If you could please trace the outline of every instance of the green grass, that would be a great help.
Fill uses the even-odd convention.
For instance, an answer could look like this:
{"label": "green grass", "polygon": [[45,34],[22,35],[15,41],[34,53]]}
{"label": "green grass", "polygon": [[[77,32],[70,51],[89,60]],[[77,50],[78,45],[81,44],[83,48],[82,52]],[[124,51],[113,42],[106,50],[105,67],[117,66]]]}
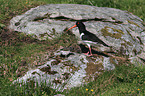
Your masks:
{"label": "green grass", "polygon": [[[66,47],[64,46],[69,46],[75,41],[76,43],[76,39],[71,37],[72,36],[63,34],[62,33],[61,37],[57,38],[53,41],[40,41],[36,40],[31,37],[24,34],[16,33],[17,32],[12,32],[4,26],[8,26],[9,22],[10,19],[15,16],[23,13],[30,9],[30,8],[45,4],[83,4],[92,5],[100,7],[108,7],[115,8],[123,10],[126,10],[138,16],[145,21],[145,1],[143,0],[0,0],[0,9],[1,7],[0,14],[0,96],[39,96],[37,95],[44,96],[50,96],[58,93],[53,90],[43,85],[40,87],[34,87],[33,83],[31,83],[22,87],[10,86],[13,80],[14,80],[25,73],[29,68],[30,67],[37,67],[37,65],[40,65],[45,63],[47,59],[43,57],[45,53],[45,55],[50,55],[49,52],[50,49],[54,51],[58,49],[61,46]],[[95,81],[81,87],[73,88],[72,90],[63,92],[66,96],[93,96],[97,95],[108,96],[119,96],[126,95],[141,96],[145,95],[145,74],[145,68],[142,66],[137,67],[130,64],[122,64],[118,66],[117,65],[115,70],[105,72],[98,77]],[[29,89],[29,91],[25,92],[26,89]],[[68,38],[63,38],[66,37]]]}
{"label": "green grass", "polygon": [[[144,96],[145,94],[145,90],[144,92],[145,86],[145,74],[144,76],[145,70],[144,66],[143,69],[140,65],[140,67],[136,67],[133,65],[128,65],[130,66],[124,65],[122,66],[116,66],[116,69],[111,71],[104,72],[103,74],[98,77],[97,77],[96,81],[95,81],[83,86],[83,87],[74,88],[70,91],[67,93],[65,92],[63,93],[67,95],[65,96],[89,96],[93,95],[93,96],[97,95],[106,96],[122,96],[126,95],[137,96]],[[79,95],[74,95],[77,94]],[[87,89],[89,90],[86,90]]]}

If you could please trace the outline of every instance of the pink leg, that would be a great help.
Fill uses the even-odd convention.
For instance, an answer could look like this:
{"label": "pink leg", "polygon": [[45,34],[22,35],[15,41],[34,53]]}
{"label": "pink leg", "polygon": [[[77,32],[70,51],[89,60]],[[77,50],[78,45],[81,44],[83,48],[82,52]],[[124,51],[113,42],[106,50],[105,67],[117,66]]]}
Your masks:
{"label": "pink leg", "polygon": [[88,55],[90,51],[90,55],[88,56],[92,56],[91,48],[89,46],[89,51],[87,53],[83,53],[83,54]]}
{"label": "pink leg", "polygon": [[88,55],[89,54],[89,50],[87,53],[83,53],[83,54]]}
{"label": "pink leg", "polygon": [[92,56],[91,48],[89,46],[90,55],[88,56]]}

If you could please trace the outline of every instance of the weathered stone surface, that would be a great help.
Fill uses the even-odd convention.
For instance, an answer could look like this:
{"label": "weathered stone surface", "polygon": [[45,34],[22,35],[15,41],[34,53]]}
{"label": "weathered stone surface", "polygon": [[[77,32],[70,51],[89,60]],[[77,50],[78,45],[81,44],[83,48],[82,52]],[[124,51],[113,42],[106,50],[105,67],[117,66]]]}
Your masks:
{"label": "weathered stone surface", "polygon": [[[14,17],[10,22],[10,28],[16,31],[23,32],[27,34],[32,34],[36,36],[36,38],[41,39],[51,38],[52,39],[64,31],[64,29],[68,28],[75,24],[76,20],[83,20],[86,26],[87,30],[93,33],[110,46],[113,46],[112,50],[118,55],[124,56],[129,58],[130,62],[136,65],[139,64],[144,64],[145,56],[145,34],[143,22],[140,18],[126,11],[119,10],[119,9],[99,7],[85,5],[71,4],[50,4],[36,7],[31,9],[24,14]],[[53,53],[55,54],[54,58],[49,61],[44,65],[39,67],[36,69],[28,71],[23,77],[13,82],[29,82],[29,80],[35,80],[33,81],[43,82],[47,81],[48,86],[57,90],[61,91],[68,88],[69,89],[80,85],[86,83],[85,80],[89,79],[93,80],[97,74],[103,72],[103,70],[111,70],[115,68],[114,64],[118,64],[117,60],[106,55],[95,57],[88,57],[82,54],[77,54],[79,53],[68,51],[60,51]],[[71,30],[79,38],[79,33],[77,27]],[[96,48],[104,52],[105,47]],[[57,56],[63,57],[65,59],[59,60],[57,59]],[[53,86],[50,86],[50,82],[51,84]]]}
{"label": "weathered stone surface", "polygon": [[[110,63],[110,57],[103,57],[103,56],[99,58],[89,57],[89,59],[86,58],[88,57],[82,54],[73,53],[68,51],[61,51],[59,50],[53,54],[56,55],[49,61],[45,64],[33,70],[28,71],[24,76],[14,81],[13,83],[19,82],[20,83],[27,83],[31,81],[38,82],[39,85],[41,85],[41,83],[45,83],[48,86],[58,91],[62,91],[65,89],[69,89],[73,87],[77,87],[81,85],[86,83],[86,82],[94,80],[95,76],[103,72],[103,70],[111,70],[115,68],[115,66],[114,65]],[[62,59],[57,59],[57,58],[62,56],[62,54],[69,57],[63,57]],[[71,55],[68,56],[70,53]],[[86,78],[88,79],[85,79]]]}

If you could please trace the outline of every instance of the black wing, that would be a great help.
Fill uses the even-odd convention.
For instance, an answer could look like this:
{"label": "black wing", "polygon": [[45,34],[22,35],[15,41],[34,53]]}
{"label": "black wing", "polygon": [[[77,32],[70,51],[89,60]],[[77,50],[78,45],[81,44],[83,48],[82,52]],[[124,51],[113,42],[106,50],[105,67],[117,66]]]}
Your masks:
{"label": "black wing", "polygon": [[86,40],[99,43],[99,44],[103,44],[105,46],[110,47],[106,44],[94,34],[87,31],[86,33],[85,31],[83,37],[82,35],[82,40]]}

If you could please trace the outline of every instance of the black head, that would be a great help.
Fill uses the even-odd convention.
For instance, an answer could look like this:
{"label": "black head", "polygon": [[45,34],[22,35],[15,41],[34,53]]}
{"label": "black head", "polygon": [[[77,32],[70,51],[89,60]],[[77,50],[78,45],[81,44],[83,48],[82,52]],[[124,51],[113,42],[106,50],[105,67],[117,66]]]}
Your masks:
{"label": "black head", "polygon": [[86,30],[86,28],[82,21],[77,21],[76,24],[79,29],[79,30],[84,31]]}
{"label": "black head", "polygon": [[84,25],[82,21],[77,21],[75,25],[68,29],[67,31],[75,27],[78,27],[80,31],[81,34],[82,31],[86,31],[85,25]]}
{"label": "black head", "polygon": [[77,27],[85,27],[85,26],[82,21],[77,21],[76,23]]}

